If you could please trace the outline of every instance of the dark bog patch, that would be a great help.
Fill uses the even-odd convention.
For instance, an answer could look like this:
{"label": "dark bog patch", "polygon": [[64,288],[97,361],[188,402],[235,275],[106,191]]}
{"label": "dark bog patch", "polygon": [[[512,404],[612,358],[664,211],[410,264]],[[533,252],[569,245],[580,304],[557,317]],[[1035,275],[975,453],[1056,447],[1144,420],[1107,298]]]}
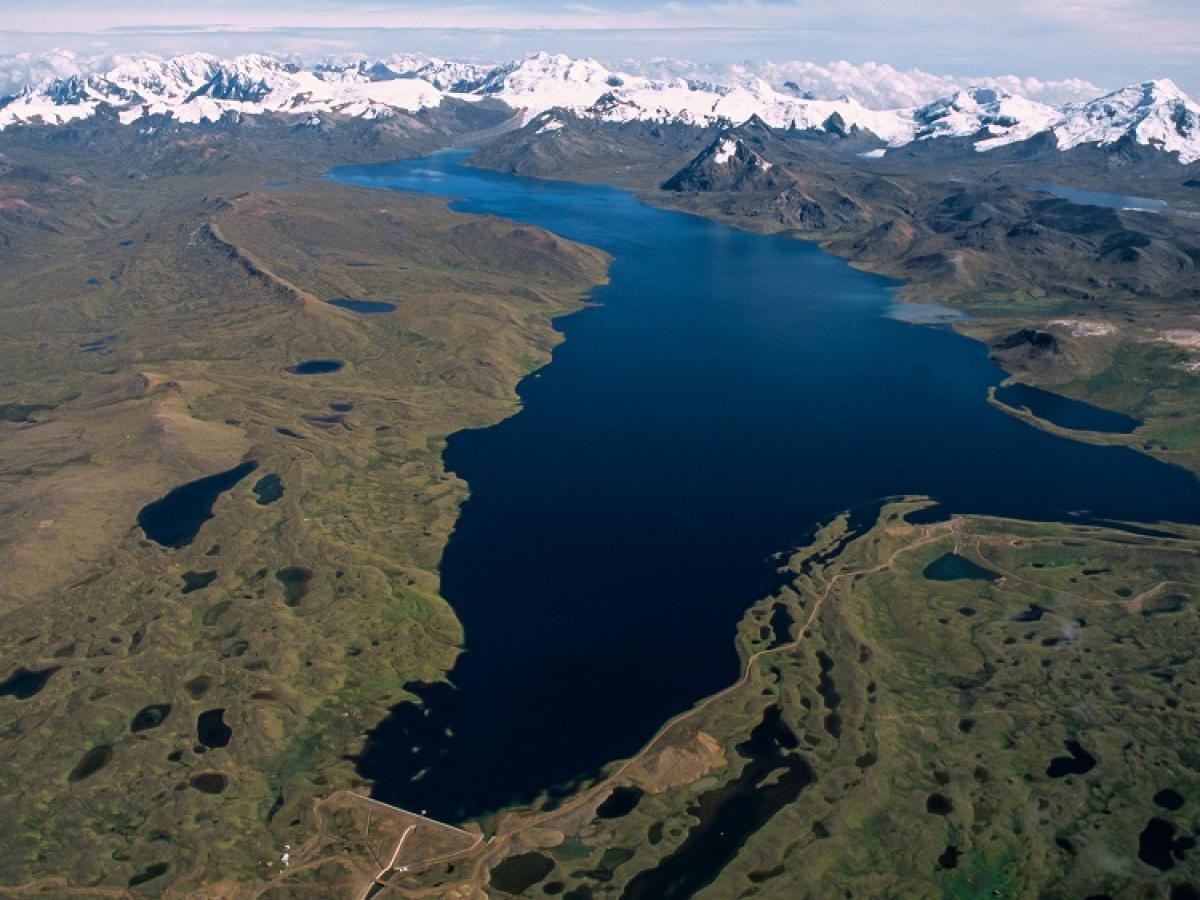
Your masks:
{"label": "dark bog patch", "polygon": [[970,560],[955,553],[946,553],[929,564],[923,571],[923,577],[933,581],[974,580],[995,581],[1000,577],[997,573],[979,566]]}
{"label": "dark bog patch", "polygon": [[1183,609],[1187,598],[1180,594],[1166,594],[1149,598],[1143,603],[1142,613],[1145,618],[1149,619],[1157,615],[1177,613]]}
{"label": "dark bog patch", "polygon": [[168,863],[155,863],[130,878],[128,882],[128,887],[137,887],[163,875],[170,869]]}
{"label": "dark bog patch", "polygon": [[[642,871],[631,880],[622,895],[627,900],[661,900],[690,897],[714,881],[750,838],[778,811],[795,800],[802,790],[814,780],[814,774],[806,762],[793,752],[800,743],[784,722],[778,706],[768,708],[748,739],[734,748],[747,762],[739,776],[719,787],[701,794],[688,813],[700,820],[689,831],[683,843],[654,868]],[[762,783],[773,772],[770,783]]]}
{"label": "dark bog patch", "polygon": [[26,700],[40,692],[53,674],[58,671],[60,667],[54,666],[38,670],[31,670],[19,667],[6,679],[0,683],[0,697],[11,696],[19,700]]}
{"label": "dark bog patch", "polygon": [[0,403],[0,421],[28,424],[35,422],[34,415],[41,411],[53,409],[53,405],[39,404],[5,403]]}
{"label": "dark bog patch", "polygon": [[993,346],[999,350],[1007,350],[1022,347],[1028,347],[1036,351],[1047,351],[1059,353],[1059,346],[1057,340],[1052,334],[1032,329],[1025,328],[1010,334],[996,341]]}
{"label": "dark bog patch", "polygon": [[224,614],[232,605],[232,600],[226,599],[220,601],[206,609],[202,616],[202,624],[206,626],[214,626]]}
{"label": "dark bog patch", "polygon": [[395,303],[376,300],[360,300],[348,298],[337,298],[327,301],[330,305],[362,314],[384,314],[392,312],[397,308]]}
{"label": "dark bog patch", "polygon": [[216,580],[218,573],[215,571],[206,571],[202,572],[188,571],[182,574],[183,586],[181,590],[181,594],[188,594],[192,592],[201,590],[209,586],[212,582]]}
{"label": "dark bog patch", "polygon": [[349,402],[332,402],[328,404],[329,408],[335,412],[342,413],[346,413],[352,411],[354,408],[354,404]]}
{"label": "dark bog patch", "polygon": [[277,427],[276,432],[284,436],[302,440],[306,440],[306,438],[302,435],[289,428],[283,427]]}
{"label": "dark bog patch", "polygon": [[286,369],[288,373],[299,375],[313,375],[333,373],[342,369],[344,365],[343,361],[328,359],[315,359],[301,362]]}
{"label": "dark bog patch", "polygon": [[1040,621],[1047,610],[1039,605],[1035,603],[1030,605],[1027,610],[1017,614],[1012,617],[1013,621],[1025,623]]}
{"label": "dark bog patch", "polygon": [[343,428],[348,428],[345,424],[345,416],[341,414],[319,415],[304,415],[303,418],[306,423],[323,429],[327,431]]}
{"label": "dark bog patch", "polygon": [[759,884],[773,879],[783,874],[786,870],[784,864],[780,864],[767,870],[753,870],[747,874],[748,880],[753,884]]}
{"label": "dark bog patch", "polygon": [[818,680],[817,689],[828,711],[823,721],[824,728],[830,736],[836,740],[840,739],[841,727],[841,716],[836,711],[840,703],[840,695],[831,674],[834,666],[832,658],[822,650],[816,654],[820,668],[820,675]]}
{"label": "dark bog patch", "polygon": [[515,895],[521,894],[547,877],[555,866],[553,859],[539,852],[528,852],[507,858],[490,871],[490,886],[504,893]]}
{"label": "dark bog patch", "polygon": [[252,492],[256,495],[258,505],[269,505],[282,497],[284,492],[283,484],[280,476],[274,472],[264,476],[258,480],[252,488]]}
{"label": "dark bog patch", "polygon": [[1069,740],[1064,742],[1065,747],[1071,755],[1056,757],[1052,759],[1046,771],[1047,775],[1052,778],[1059,778],[1074,774],[1084,774],[1091,770],[1096,764],[1097,760],[1082,747],[1077,741]]}
{"label": "dark bog patch", "polygon": [[865,771],[878,763],[878,756],[875,751],[869,750],[856,758],[855,763],[856,767]]}
{"label": "dark bog patch", "polygon": [[229,744],[232,734],[232,730],[224,721],[223,717],[225,708],[215,708],[201,713],[197,718],[197,737],[199,742],[206,747],[215,749],[225,747]]}
{"label": "dark bog patch", "polygon": [[276,579],[284,586],[284,601],[287,606],[296,607],[308,593],[309,585],[313,577],[313,572],[307,568],[294,566],[277,570],[275,574]]}
{"label": "dark bog patch", "polygon": [[1175,837],[1177,829],[1174,824],[1156,817],[1151,819],[1140,835],[1138,856],[1141,861],[1164,872],[1174,867],[1176,861],[1182,861],[1186,852],[1195,846],[1195,839],[1188,836]]}
{"label": "dark bog patch", "polygon": [[221,794],[228,785],[228,777],[218,772],[204,772],[193,775],[189,780],[190,787],[207,794]]}
{"label": "dark bog patch", "polygon": [[621,818],[634,810],[644,795],[644,790],[635,786],[619,786],[597,807],[597,817],[604,819],[610,819]]}
{"label": "dark bog patch", "polygon": [[174,489],[161,498],[143,507],[137,516],[137,522],[148,538],[166,547],[177,548],[190,544],[205,521],[211,518],[213,505],[222,493],[231,489],[257,467],[257,462],[249,460],[231,469],[184,484]]}
{"label": "dark bog patch", "polygon": [[605,850],[598,865],[593,869],[577,871],[572,873],[573,877],[584,878],[603,883],[612,881],[616,869],[634,856],[633,852],[625,848],[617,847],[611,847]]}
{"label": "dark bog patch", "polygon": [[1185,802],[1183,797],[1179,793],[1172,789],[1167,788],[1156,793],[1153,798],[1153,802],[1157,805],[1170,811],[1176,811],[1183,807]]}
{"label": "dark bog patch", "polygon": [[158,727],[170,714],[172,707],[170,703],[151,704],[138,711],[130,722],[130,732],[137,733]]}
{"label": "dark bog patch", "polygon": [[81,781],[89,777],[108,765],[113,756],[112,748],[108,745],[100,745],[87,751],[68,775],[68,781],[73,783]]}
{"label": "dark bog patch", "polygon": [[212,678],[204,674],[191,679],[184,684],[185,689],[193,699],[199,699],[210,689],[212,682]]}

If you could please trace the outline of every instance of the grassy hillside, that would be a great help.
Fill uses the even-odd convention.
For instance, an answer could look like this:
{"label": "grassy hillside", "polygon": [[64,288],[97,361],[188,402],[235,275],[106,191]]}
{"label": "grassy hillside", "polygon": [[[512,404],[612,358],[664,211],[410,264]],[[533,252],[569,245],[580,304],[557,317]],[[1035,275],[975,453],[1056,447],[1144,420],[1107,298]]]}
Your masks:
{"label": "grassy hillside", "polygon": [[[5,145],[2,210],[6,260],[0,287],[0,396],[0,653],[4,738],[0,743],[0,779],[7,788],[2,883],[153,893],[199,889],[220,897],[274,874],[288,845],[299,846],[313,832],[313,800],[357,781],[350,757],[411,679],[434,680],[453,663],[460,638],[458,622],[437,593],[437,564],[466,488],[441,468],[444,437],[512,413],[518,378],[545,361],[558,338],[550,319],[579,307],[581,295],[604,277],[605,257],[527,226],[449,213],[437,200],[364,191],[313,178],[330,163],[357,153],[353,137],[327,137],[333,151],[287,157],[272,138],[215,133],[178,136],[192,144],[186,157],[173,157],[173,145],[128,146],[121,170],[99,148],[33,153],[38,136],[18,135]],[[212,517],[186,547],[160,547],[137,526],[139,510],[177,485],[233,467],[254,459],[257,469],[216,501]],[[325,302],[340,297],[391,301],[394,312],[366,316]],[[343,362],[337,373],[299,376],[288,369],[312,357]],[[427,141],[399,136],[372,151],[392,156],[427,149]]]}

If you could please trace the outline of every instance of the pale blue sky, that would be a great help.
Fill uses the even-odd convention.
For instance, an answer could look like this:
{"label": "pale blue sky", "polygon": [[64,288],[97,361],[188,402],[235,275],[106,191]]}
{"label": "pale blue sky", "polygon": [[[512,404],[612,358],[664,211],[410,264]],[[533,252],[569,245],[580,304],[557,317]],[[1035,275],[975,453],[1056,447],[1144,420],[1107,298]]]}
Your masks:
{"label": "pale blue sky", "polygon": [[[0,1],[0,54],[58,46],[72,49],[243,52],[253,49],[304,54],[421,52],[491,61],[542,49],[614,59],[661,55],[711,62],[751,60],[876,61],[958,75],[1014,73],[1048,78],[1083,77],[1107,87],[1154,77],[1172,77],[1190,92],[1200,94],[1200,0],[779,0],[580,0],[571,3],[546,0],[381,3],[370,0],[260,0],[250,3],[221,0],[119,0],[103,3],[81,0],[34,3],[24,0]],[[219,26],[222,34],[202,33]]]}

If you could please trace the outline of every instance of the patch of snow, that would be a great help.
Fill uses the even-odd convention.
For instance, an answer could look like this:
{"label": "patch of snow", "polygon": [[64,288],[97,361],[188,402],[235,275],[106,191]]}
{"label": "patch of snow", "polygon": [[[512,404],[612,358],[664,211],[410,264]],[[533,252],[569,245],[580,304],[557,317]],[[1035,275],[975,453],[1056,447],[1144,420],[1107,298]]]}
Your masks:
{"label": "patch of snow", "polygon": [[718,142],[713,157],[714,162],[719,165],[726,164],[735,157],[739,146],[739,142],[733,138],[725,137]]}
{"label": "patch of snow", "polygon": [[1161,333],[1158,340],[1178,346],[1190,348],[1200,348],[1200,331],[1189,329],[1171,329]]}

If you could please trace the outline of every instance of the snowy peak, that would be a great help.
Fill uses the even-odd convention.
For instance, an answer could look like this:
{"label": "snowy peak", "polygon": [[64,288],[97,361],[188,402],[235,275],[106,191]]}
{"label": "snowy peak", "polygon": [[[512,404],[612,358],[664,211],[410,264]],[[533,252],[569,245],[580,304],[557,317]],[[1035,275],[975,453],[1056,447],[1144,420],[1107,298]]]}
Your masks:
{"label": "snowy peak", "polygon": [[622,84],[622,80],[593,59],[573,59],[561,54],[552,55],[542,52],[515,63],[495,69],[477,89],[477,93],[499,99],[515,109],[525,110],[527,122],[539,113],[555,107],[583,113],[604,95]]}
{"label": "snowy peak", "polygon": [[1184,164],[1200,160],[1200,106],[1168,78],[1126,87],[1082,105],[1068,108],[1061,121],[1056,124],[1053,131],[1061,149],[1069,149],[1084,144],[1110,145],[1124,139],[1179,155],[1179,161]]}
{"label": "snowy peak", "polygon": [[735,129],[724,132],[683,169],[662,185],[664,189],[676,191],[696,190],[701,191],[758,190],[778,186],[789,180],[788,176],[750,147]]}
{"label": "snowy peak", "polygon": [[740,123],[757,123],[760,128],[814,130],[840,136],[873,135],[890,147],[949,137],[971,141],[978,152],[1051,134],[1060,149],[1133,143],[1176,155],[1182,164],[1200,160],[1200,106],[1166,78],[1130,86],[1085,103],[1056,107],[1030,99],[1019,85],[1010,92],[1000,88],[1020,79],[992,79],[919,106],[894,109],[873,108],[848,95],[824,100],[796,81],[769,80],[750,70],[738,69],[727,84],[707,77],[654,77],[613,71],[594,59],[541,52],[504,65],[488,66],[408,55],[376,59],[359,56],[305,68],[257,53],[225,60],[200,52],[167,59],[147,56],[125,61],[103,72],[86,73],[75,58],[50,60],[62,74],[0,100],[0,129],[13,124],[60,124],[93,116],[102,107],[112,109],[125,124],[160,114],[185,123],[214,122],[228,115],[278,114],[383,118],[439,105],[447,95],[466,101],[492,98],[520,111],[524,125],[557,108],[579,117],[608,122],[640,121],[727,129]]}
{"label": "snowy peak", "polygon": [[913,111],[914,137],[921,140],[943,137],[979,137],[976,149],[982,150],[1027,139],[1045,130],[1058,120],[1062,114],[1054,108],[1041,103],[994,89],[974,87],[925,105]]}
{"label": "snowy peak", "polygon": [[397,110],[413,111],[440,104],[444,93],[420,77],[395,72],[381,63],[362,62],[346,66],[305,70],[265,55],[251,54],[225,61],[200,53],[167,59],[144,58],[122,64],[104,73],[47,82],[19,96],[0,108],[0,128],[16,123],[59,124],[91,116],[101,104],[116,109],[121,121],[128,124],[150,115],[169,115],[184,123],[216,122],[226,115],[284,113],[301,115],[333,113],[366,118],[393,116]]}
{"label": "snowy peak", "polygon": [[727,133],[719,138],[705,153],[714,165],[747,169],[768,170],[773,166],[757,153],[749,148],[744,141],[739,138]]}

